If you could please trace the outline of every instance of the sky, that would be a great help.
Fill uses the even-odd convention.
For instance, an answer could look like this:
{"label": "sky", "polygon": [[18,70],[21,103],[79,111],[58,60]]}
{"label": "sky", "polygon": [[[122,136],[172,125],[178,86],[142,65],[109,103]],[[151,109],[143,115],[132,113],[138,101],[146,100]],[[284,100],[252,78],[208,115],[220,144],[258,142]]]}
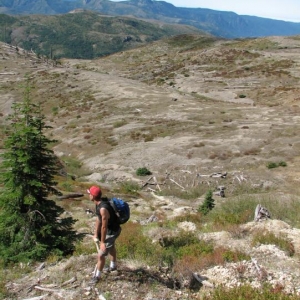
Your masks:
{"label": "sky", "polygon": [[[172,4],[177,7],[207,8],[215,10],[228,11],[234,12],[240,15],[246,15],[262,17],[274,19],[278,20],[282,20],[296,22],[300,22],[300,0],[164,0],[164,1]],[[115,1],[121,1],[119,0],[112,0]]]}

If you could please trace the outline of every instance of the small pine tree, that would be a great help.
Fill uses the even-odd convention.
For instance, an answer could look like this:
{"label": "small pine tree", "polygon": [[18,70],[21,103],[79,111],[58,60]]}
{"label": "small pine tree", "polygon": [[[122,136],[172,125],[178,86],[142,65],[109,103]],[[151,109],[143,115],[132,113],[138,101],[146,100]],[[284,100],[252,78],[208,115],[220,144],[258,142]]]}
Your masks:
{"label": "small pine tree", "polygon": [[205,199],[202,205],[201,204],[198,210],[200,212],[204,215],[206,215],[213,209],[215,205],[214,203],[214,199],[212,197],[212,191],[210,190],[206,193],[205,198]]}
{"label": "small pine tree", "polygon": [[54,187],[56,183],[53,179],[58,170],[57,158],[47,146],[54,141],[47,138],[42,132],[47,128],[39,105],[33,104],[30,99],[30,90],[29,81],[27,81],[24,94],[24,101],[12,105],[13,113],[9,116],[10,124],[4,144],[5,152],[1,155],[2,161],[0,166],[1,174],[0,180],[3,187],[0,191],[0,257],[5,262],[13,261],[14,262],[43,259],[50,254],[62,255],[71,253],[74,249],[74,244],[76,236],[72,228],[76,220],[70,217],[64,218],[58,218],[65,211],[53,201],[46,198],[51,193],[57,193]]}

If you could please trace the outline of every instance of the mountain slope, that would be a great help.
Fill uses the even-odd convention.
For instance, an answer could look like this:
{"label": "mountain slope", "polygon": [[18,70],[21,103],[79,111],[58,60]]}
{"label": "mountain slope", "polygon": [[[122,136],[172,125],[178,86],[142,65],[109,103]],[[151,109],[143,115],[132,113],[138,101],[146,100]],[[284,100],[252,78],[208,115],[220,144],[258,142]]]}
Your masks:
{"label": "mountain slope", "polygon": [[96,12],[79,10],[75,12],[61,15],[41,15],[15,16],[1,15],[0,24],[0,32],[4,32],[0,39],[13,45],[17,45],[28,50],[32,50],[39,54],[58,59],[62,57],[75,58],[92,58],[111,54],[116,52],[134,48],[159,39],[163,37],[187,33],[200,33],[201,31],[193,27],[183,25],[169,24],[158,22],[147,22],[133,18],[125,17],[114,17],[102,15]]}
{"label": "mountain slope", "polygon": [[0,11],[10,14],[57,14],[66,13],[74,9],[84,9],[91,10],[110,15],[122,15],[133,16],[138,18],[158,20],[164,22],[190,25],[214,35],[227,38],[248,37],[255,37],[277,35],[295,35],[300,33],[300,23],[295,23],[256,17],[239,15],[232,12],[227,12],[198,8],[191,8],[177,7],[164,1],[140,0],[134,0],[115,2],[107,0],[87,0],[83,1],[75,0],[50,0],[16,0],[10,1],[4,0],[0,0]]}

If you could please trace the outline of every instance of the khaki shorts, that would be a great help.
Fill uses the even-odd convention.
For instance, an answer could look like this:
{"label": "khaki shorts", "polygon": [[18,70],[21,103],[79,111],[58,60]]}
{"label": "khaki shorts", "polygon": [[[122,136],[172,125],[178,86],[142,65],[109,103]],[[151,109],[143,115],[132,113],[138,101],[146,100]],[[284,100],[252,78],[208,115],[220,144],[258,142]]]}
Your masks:
{"label": "khaki shorts", "polygon": [[121,227],[118,231],[110,235],[106,235],[105,243],[106,249],[106,250],[104,253],[101,249],[99,252],[99,253],[101,256],[105,256],[108,255],[113,248],[115,244],[116,239],[117,239],[121,232]]}

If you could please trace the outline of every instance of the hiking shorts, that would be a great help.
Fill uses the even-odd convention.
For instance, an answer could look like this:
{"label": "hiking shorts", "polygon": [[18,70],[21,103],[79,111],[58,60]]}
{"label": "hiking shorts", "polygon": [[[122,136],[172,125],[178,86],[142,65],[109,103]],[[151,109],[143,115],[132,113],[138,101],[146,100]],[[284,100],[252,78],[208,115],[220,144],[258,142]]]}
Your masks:
{"label": "hiking shorts", "polygon": [[117,239],[121,232],[121,226],[120,229],[116,232],[111,233],[113,234],[107,234],[106,236],[105,243],[106,247],[106,251],[104,253],[101,249],[99,253],[100,255],[101,256],[107,256],[110,252],[110,250],[114,247],[116,239]]}

